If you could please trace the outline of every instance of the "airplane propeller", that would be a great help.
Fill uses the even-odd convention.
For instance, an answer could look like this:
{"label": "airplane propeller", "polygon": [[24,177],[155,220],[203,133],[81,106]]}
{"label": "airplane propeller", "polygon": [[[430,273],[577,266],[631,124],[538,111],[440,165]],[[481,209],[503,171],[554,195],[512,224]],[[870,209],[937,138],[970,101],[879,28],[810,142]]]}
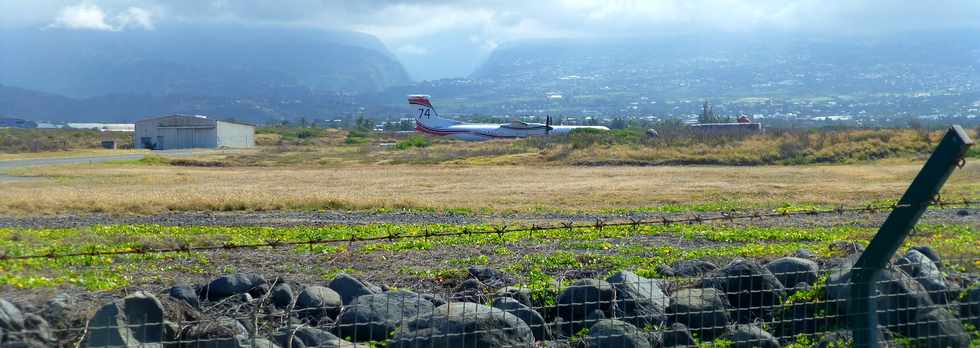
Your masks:
{"label": "airplane propeller", "polygon": [[550,134],[550,132],[553,128],[551,125],[552,120],[550,115],[549,115],[547,116],[546,117],[546,123],[545,125],[546,135]]}

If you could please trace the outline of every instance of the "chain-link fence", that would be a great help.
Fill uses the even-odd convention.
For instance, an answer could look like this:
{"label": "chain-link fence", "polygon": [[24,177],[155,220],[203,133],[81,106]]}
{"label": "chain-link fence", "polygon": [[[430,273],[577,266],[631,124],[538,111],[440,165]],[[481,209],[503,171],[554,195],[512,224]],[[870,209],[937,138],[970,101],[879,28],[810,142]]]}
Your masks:
{"label": "chain-link fence", "polygon": [[[1,306],[2,346],[40,346],[307,347],[348,345],[442,347],[471,346],[590,346],[613,347],[650,346],[851,346],[853,329],[847,306],[852,267],[873,229],[848,227],[861,220],[875,226],[888,208],[811,210],[765,214],[727,212],[686,218],[630,219],[623,223],[582,222],[558,224],[559,228],[464,228],[407,232],[387,227],[382,234],[400,238],[336,239],[344,248],[322,250],[303,243],[228,248],[225,242],[195,251],[154,251],[139,247],[99,255],[42,253],[36,256],[14,254],[2,261],[9,274],[28,271],[43,273],[43,267],[72,267],[80,278],[87,272],[106,277],[119,270],[129,270],[134,287],[106,294],[69,292]],[[949,202],[911,238],[910,244],[888,266],[876,284],[880,341],[890,346],[967,346],[978,343],[976,327],[980,313],[980,252],[977,248],[976,208],[950,209],[954,202]],[[310,279],[281,265],[324,263],[341,272]],[[211,266],[203,275],[178,266],[203,265]],[[821,219],[830,220],[824,228],[798,227]],[[155,278],[173,271],[181,276],[156,282]],[[936,223],[957,220],[962,226]],[[422,268],[402,269],[408,263]],[[742,223],[737,216],[751,216]]]}
{"label": "chain-link fence", "polygon": [[[0,301],[3,347],[81,346],[100,347],[329,347],[348,346],[425,347],[687,347],[699,346],[738,347],[838,347],[853,345],[847,305],[851,268],[858,253],[822,260],[802,251],[796,255],[778,258],[763,263],[739,257],[719,266],[707,261],[680,261],[662,272],[669,274],[653,280],[625,270],[574,279],[557,279],[530,287],[526,274],[509,274],[490,267],[473,266],[453,286],[422,291],[380,287],[343,273],[320,285],[302,285],[280,279],[268,280],[256,274],[234,274],[220,277],[203,286],[177,286],[155,293],[140,291],[102,305],[80,320],[70,321],[68,298],[54,298],[44,305],[22,309]],[[880,341],[887,346],[916,347],[967,347],[980,342],[976,329],[980,323],[979,258],[943,258],[930,248],[916,247],[895,260],[876,283]]]}

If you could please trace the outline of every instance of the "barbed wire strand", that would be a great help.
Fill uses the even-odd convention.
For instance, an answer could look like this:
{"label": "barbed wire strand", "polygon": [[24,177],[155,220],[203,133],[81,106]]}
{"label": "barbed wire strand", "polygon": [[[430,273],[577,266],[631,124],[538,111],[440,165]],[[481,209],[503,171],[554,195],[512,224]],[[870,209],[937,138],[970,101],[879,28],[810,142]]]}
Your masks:
{"label": "barbed wire strand", "polygon": [[[16,255],[0,254],[0,261],[106,256],[207,251],[263,248],[268,247],[298,246],[307,245],[311,248],[316,245],[367,242],[388,241],[482,235],[496,235],[501,238],[505,235],[524,233],[530,238],[537,232],[582,228],[593,228],[600,232],[604,227],[618,227],[627,226],[635,228],[642,226],[660,225],[667,226],[683,224],[702,224],[715,221],[756,220],[797,216],[842,215],[846,213],[876,213],[882,210],[908,207],[911,205],[886,204],[849,207],[840,206],[830,209],[804,209],[792,211],[786,210],[763,213],[758,211],[742,213],[732,210],[720,212],[718,216],[704,216],[696,212],[691,212],[694,216],[685,218],[668,218],[665,214],[656,219],[643,219],[632,217],[622,221],[610,222],[597,218],[591,223],[560,222],[556,224],[544,225],[532,224],[528,227],[512,228],[507,225],[492,226],[488,229],[476,230],[464,227],[461,231],[433,232],[426,228],[423,235],[394,233],[389,228],[387,234],[367,237],[358,237],[355,233],[343,238],[327,239],[312,238],[307,240],[284,241],[274,239],[256,243],[226,243],[219,245],[179,245],[175,247],[152,248],[144,246],[135,246],[127,249],[102,251],[95,250],[84,252],[60,253],[51,252],[42,254]],[[955,201],[942,201],[939,196],[925,205],[949,208],[955,206],[972,207],[980,202],[966,199]]]}

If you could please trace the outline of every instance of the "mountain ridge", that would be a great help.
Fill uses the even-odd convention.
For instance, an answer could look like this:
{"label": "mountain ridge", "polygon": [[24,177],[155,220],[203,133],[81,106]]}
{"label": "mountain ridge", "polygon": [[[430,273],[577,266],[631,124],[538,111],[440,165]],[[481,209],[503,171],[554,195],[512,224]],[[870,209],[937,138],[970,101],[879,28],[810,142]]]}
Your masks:
{"label": "mountain ridge", "polygon": [[[160,88],[153,93],[135,90],[73,98],[8,87],[0,90],[0,115],[37,120],[83,120],[126,121],[169,113],[196,113],[256,122],[298,118],[405,117],[404,95],[417,93],[432,94],[443,111],[451,115],[566,115],[611,117],[688,116],[696,112],[701,100],[710,99],[720,113],[818,117],[832,115],[871,115],[881,118],[948,115],[975,116],[980,94],[980,36],[973,31],[950,33],[912,33],[898,37],[858,37],[842,38],[759,36],[753,38],[692,36],[643,38],[536,40],[503,44],[470,77],[413,82],[392,79],[382,88],[336,91],[309,83],[280,84],[245,93],[232,88],[211,94],[215,86],[268,80],[276,71],[253,69],[241,70],[228,82],[222,74],[199,73],[212,85]],[[382,43],[361,40],[354,33],[351,45],[335,43],[331,46],[356,51]],[[314,58],[327,65],[350,66],[341,54]],[[365,69],[349,75],[385,81],[384,71]],[[272,56],[290,55],[297,43],[284,43]],[[211,60],[211,64],[225,63],[224,69],[234,68],[235,61]],[[379,52],[371,59],[385,59]]]}
{"label": "mountain ridge", "polygon": [[315,93],[358,93],[381,90],[390,86],[411,83],[404,68],[378,39],[367,34],[313,29],[254,26],[171,26],[149,31],[73,31],[57,29],[35,30],[9,30],[0,32],[0,50],[11,53],[0,55],[0,83],[7,85],[79,98],[122,93],[160,95],[179,93],[214,96],[247,96],[289,94],[305,90]]}

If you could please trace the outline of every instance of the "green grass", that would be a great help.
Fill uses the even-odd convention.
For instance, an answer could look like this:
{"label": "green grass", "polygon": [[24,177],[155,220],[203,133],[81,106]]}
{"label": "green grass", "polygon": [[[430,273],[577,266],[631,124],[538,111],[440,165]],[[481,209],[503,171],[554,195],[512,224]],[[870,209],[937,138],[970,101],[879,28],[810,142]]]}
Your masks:
{"label": "green grass", "polygon": [[427,137],[420,135],[413,135],[406,138],[400,140],[396,143],[395,148],[402,150],[408,149],[413,147],[420,148],[424,148],[432,145],[432,141]]}
{"label": "green grass", "polygon": [[718,338],[710,342],[698,342],[697,346],[700,348],[730,348],[734,346],[734,342],[730,340],[722,338]]}
{"label": "green grass", "polygon": [[[151,225],[121,225],[55,229],[0,228],[0,253],[10,256],[106,251],[145,250],[149,248],[178,248],[185,245],[214,246],[266,243],[272,241],[300,241],[379,237],[394,235],[421,237],[357,245],[349,251],[347,243],[265,248],[268,252],[289,252],[305,255],[340,255],[350,253],[412,253],[488,246],[493,252],[473,255],[453,253],[442,270],[415,270],[409,273],[420,278],[441,278],[472,265],[494,265],[526,277],[529,286],[542,298],[553,290],[551,275],[572,269],[608,272],[629,268],[644,276],[660,277],[656,267],[690,259],[724,260],[736,257],[773,258],[788,255],[801,248],[814,249],[822,258],[835,256],[829,245],[837,241],[851,241],[865,244],[877,229],[857,227],[798,228],[794,227],[737,227],[714,225],[689,225],[588,228],[580,228],[505,234],[483,234],[422,238],[427,234],[450,231],[493,231],[494,225],[394,225],[378,224],[361,226],[295,227],[280,228],[258,227],[171,227]],[[69,285],[101,290],[118,288],[134,283],[140,284],[183,273],[196,274],[225,271],[204,252],[177,252],[124,255],[0,261],[0,284],[20,288],[51,287]],[[980,237],[973,225],[924,225],[904,246],[931,245],[947,260],[950,268],[964,271],[976,271],[979,265],[970,263],[976,260]],[[693,241],[694,247],[624,242],[625,238],[654,236],[670,237]],[[525,253],[521,248],[530,245],[544,245],[557,243],[543,252]],[[357,269],[324,270],[325,277],[332,272],[353,271]]]}
{"label": "green grass", "polygon": [[155,166],[172,165],[172,159],[165,157],[157,155],[147,155],[138,159],[111,161],[107,164],[128,165],[142,165]]}

